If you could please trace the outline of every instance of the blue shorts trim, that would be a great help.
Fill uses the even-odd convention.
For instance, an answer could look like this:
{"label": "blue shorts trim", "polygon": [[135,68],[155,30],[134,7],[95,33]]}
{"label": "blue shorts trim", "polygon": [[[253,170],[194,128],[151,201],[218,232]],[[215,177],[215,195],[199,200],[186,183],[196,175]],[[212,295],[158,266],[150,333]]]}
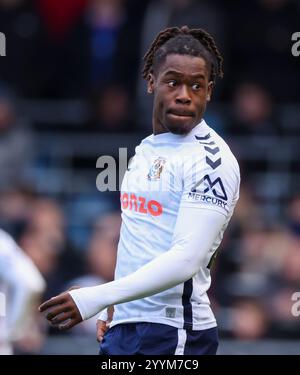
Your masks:
{"label": "blue shorts trim", "polygon": [[[151,323],[130,323],[126,324],[118,324],[107,331],[101,344],[99,354],[102,355],[175,355],[178,343],[178,329],[174,327],[163,324]],[[185,330],[186,334],[186,339],[183,352],[184,355],[215,355],[218,347],[218,332],[217,327],[199,331]]]}

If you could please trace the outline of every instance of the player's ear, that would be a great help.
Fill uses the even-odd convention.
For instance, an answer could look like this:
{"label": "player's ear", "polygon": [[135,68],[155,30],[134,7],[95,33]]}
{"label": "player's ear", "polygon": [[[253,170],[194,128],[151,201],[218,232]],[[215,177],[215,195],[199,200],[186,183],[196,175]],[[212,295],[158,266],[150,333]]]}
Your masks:
{"label": "player's ear", "polygon": [[211,99],[213,88],[213,81],[210,81],[208,85],[207,97],[206,99],[208,103]]}
{"label": "player's ear", "polygon": [[148,77],[147,86],[147,90],[148,94],[152,94],[154,91],[154,77],[152,73],[149,73]]}

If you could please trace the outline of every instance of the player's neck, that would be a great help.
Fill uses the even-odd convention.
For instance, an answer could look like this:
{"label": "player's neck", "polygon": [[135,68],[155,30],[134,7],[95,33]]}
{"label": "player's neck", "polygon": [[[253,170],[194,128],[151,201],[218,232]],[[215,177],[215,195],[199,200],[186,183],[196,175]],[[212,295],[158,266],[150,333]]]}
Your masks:
{"label": "player's neck", "polygon": [[[153,134],[156,135],[167,133],[177,134],[178,135],[187,135],[183,133],[174,133],[169,130],[169,129],[159,122],[153,120]],[[197,124],[191,129],[189,130],[192,131],[198,125],[202,123],[203,119],[201,119],[198,124]]]}
{"label": "player's neck", "polygon": [[156,135],[157,135],[170,132],[167,128],[163,126],[163,124],[159,123],[161,122],[155,120],[154,118],[153,121],[153,125],[152,123],[153,130],[153,134]]}

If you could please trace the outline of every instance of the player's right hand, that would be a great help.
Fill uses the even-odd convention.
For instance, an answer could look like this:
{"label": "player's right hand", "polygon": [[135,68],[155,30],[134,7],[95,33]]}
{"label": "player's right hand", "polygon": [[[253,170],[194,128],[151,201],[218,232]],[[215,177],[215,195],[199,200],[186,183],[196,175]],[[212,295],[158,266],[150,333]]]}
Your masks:
{"label": "player's right hand", "polygon": [[39,311],[45,314],[46,319],[54,326],[58,327],[61,330],[67,330],[71,328],[81,322],[82,322],[82,318],[80,313],[74,301],[68,291],[79,288],[77,287],[72,287],[67,291],[62,293],[55,297],[53,297],[39,306]]}

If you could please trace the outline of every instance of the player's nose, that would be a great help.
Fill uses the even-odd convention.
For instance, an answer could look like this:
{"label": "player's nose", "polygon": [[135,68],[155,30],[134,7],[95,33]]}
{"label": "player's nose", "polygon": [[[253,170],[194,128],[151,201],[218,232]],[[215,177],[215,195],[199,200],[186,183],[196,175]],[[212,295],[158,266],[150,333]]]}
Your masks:
{"label": "player's nose", "polygon": [[190,104],[191,102],[191,98],[189,92],[189,91],[186,85],[182,85],[179,87],[178,88],[176,96],[176,103],[183,104]]}

